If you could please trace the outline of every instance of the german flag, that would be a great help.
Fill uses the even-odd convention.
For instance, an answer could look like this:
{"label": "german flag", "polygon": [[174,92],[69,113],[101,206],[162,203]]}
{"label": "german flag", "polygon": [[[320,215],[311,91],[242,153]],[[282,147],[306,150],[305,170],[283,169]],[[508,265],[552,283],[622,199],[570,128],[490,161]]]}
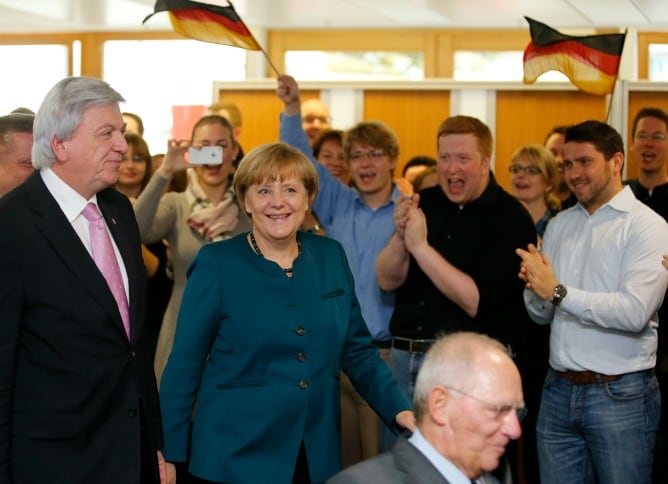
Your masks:
{"label": "german flag", "polygon": [[229,1],[227,7],[213,5],[186,0],[157,0],[155,5],[154,12],[146,17],[142,23],[146,21],[157,12],[169,11],[170,19],[174,31],[183,36],[197,40],[243,48],[249,50],[263,50],[250,31],[241,19]]}
{"label": "german flag", "polygon": [[528,84],[535,82],[538,77],[549,70],[554,70],[564,73],[574,85],[584,92],[600,95],[612,94],[617,76],[626,34],[612,34],[585,36],[572,36],[563,34],[548,26],[525,16],[530,26],[531,41],[525,49],[523,58],[524,76],[523,83]]}

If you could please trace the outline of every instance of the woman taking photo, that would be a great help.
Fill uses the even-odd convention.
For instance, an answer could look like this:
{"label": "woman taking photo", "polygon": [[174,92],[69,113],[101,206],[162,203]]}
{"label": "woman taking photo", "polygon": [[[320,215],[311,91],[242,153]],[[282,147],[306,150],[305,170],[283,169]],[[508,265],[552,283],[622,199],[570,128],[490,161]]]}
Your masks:
{"label": "woman taking photo", "polygon": [[[165,158],[138,199],[134,207],[143,243],[153,243],[164,239],[168,242],[173,262],[174,286],[159,335],[155,360],[156,375],[159,382],[172,346],[177,316],[186,279],[186,269],[202,246],[211,241],[224,239],[248,230],[249,222],[245,215],[241,214],[232,190],[231,179],[234,172],[233,161],[238,149],[231,125],[225,118],[217,115],[209,115],[200,119],[194,126],[191,141],[170,140]],[[175,172],[191,167],[184,158],[190,146],[198,148],[206,146],[223,146],[223,163],[214,165],[201,165],[188,169],[188,185],[183,193],[164,192]]]}
{"label": "woman taking photo", "polygon": [[339,371],[343,370],[387,425],[414,429],[414,421],[410,406],[371,341],[355,295],[353,279],[342,246],[332,239],[298,231],[317,192],[318,180],[313,164],[299,151],[284,144],[276,143],[258,147],[243,158],[233,182],[239,202],[252,221],[251,232],[202,248],[191,265],[179,317],[173,349],[162,379],[160,395],[165,437],[164,455],[169,462],[183,462],[187,458],[189,423],[197,402],[192,431],[190,473],[208,482],[231,483],[298,483],[323,482],[341,468]]}

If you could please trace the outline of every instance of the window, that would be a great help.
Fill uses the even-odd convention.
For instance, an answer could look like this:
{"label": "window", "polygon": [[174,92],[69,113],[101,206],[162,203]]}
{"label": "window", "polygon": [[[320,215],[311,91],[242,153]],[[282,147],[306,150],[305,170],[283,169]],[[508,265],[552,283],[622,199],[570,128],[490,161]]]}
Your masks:
{"label": "window", "polygon": [[[59,81],[68,75],[68,48],[64,45],[51,44],[53,45],[0,45],[0,63],[3,67],[3,74],[0,78],[0,90],[3,94],[0,98],[0,115],[4,115],[19,107],[26,107],[36,112],[47,92]],[[26,59],[31,59],[27,63]]]}
{"label": "window", "polygon": [[[523,51],[455,51],[455,66],[454,79],[461,81],[523,81]],[[537,82],[547,81],[551,82],[560,81],[570,82],[563,73],[555,71],[549,71],[540,76]]]}
{"label": "window", "polygon": [[153,154],[164,152],[173,127],[172,106],[210,105],[213,98],[213,81],[236,81],[245,80],[246,53],[243,49],[191,40],[144,40],[140,41],[106,41],[104,48],[104,79],[127,99],[120,109],[138,114],[143,120],[145,128],[144,136]]}
{"label": "window", "polygon": [[668,44],[649,44],[649,72],[648,79],[651,81],[668,81]]}
{"label": "window", "polygon": [[336,80],[420,80],[424,79],[424,55],[420,52],[394,52],[374,51],[352,52],[330,51],[312,51],[301,50],[286,52],[285,57],[286,72],[300,81],[307,80],[315,81]]}

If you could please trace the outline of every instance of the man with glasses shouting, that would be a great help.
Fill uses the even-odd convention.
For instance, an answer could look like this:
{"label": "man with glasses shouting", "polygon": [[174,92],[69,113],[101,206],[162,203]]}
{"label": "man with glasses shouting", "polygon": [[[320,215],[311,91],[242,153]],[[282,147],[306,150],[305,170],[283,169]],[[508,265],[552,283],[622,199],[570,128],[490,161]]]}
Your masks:
{"label": "man with glasses shouting", "polygon": [[521,435],[520,420],[528,413],[524,405],[520,374],[505,346],[499,342],[484,335],[468,332],[458,332],[439,338],[428,351],[418,375],[413,403],[418,428],[408,440],[400,437],[392,451],[349,468],[331,479],[327,484],[349,484],[375,482],[391,483],[408,482],[434,483],[447,482],[497,483],[497,479],[489,474],[499,466],[507,444]]}
{"label": "man with glasses shouting", "polygon": [[639,171],[638,178],[627,181],[637,198],[668,220],[668,176],[666,172],[666,163],[668,155],[668,115],[661,108],[647,107],[641,109],[634,118],[632,126],[632,143],[629,150],[635,157]]}

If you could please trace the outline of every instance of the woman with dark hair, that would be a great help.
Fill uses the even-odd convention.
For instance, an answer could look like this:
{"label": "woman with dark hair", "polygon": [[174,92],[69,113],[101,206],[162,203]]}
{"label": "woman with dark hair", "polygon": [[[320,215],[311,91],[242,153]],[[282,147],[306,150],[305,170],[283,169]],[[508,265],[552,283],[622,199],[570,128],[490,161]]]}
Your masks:
{"label": "woman with dark hair", "polygon": [[126,132],[124,136],[128,145],[128,149],[124,156],[119,169],[118,179],[115,185],[116,189],[123,193],[132,200],[136,199],[146,186],[152,175],[151,168],[152,160],[147,143],[139,134]]}
{"label": "woman with dark hair", "polygon": [[[342,130],[327,129],[320,132],[314,139],[312,148],[313,150],[313,155],[317,161],[327,168],[329,172],[343,183],[349,186],[353,186],[349,165],[343,154],[343,140],[344,134]],[[309,210],[306,215],[301,229],[319,235],[327,235],[315,213]]]}
{"label": "woman with dark hair", "polygon": [[332,175],[336,177],[346,185],[350,185],[351,179],[350,167],[344,156],[343,145],[344,131],[332,129],[323,130],[314,140],[313,145],[313,154],[317,161],[324,165]]}

